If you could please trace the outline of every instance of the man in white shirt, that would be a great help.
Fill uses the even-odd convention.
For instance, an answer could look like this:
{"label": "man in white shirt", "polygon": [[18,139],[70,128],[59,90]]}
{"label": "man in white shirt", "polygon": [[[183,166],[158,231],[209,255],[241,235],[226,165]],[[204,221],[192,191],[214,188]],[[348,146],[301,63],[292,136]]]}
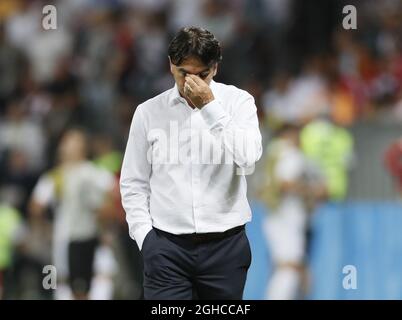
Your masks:
{"label": "man in white shirt", "polygon": [[[41,221],[48,206],[53,206],[55,210],[55,216],[53,226],[53,264],[57,267],[58,287],[56,294],[56,299],[67,299],[69,290],[65,285],[66,278],[68,278],[73,297],[77,299],[88,299],[90,291],[94,269],[99,263],[95,258],[101,256],[105,250],[99,251],[99,231],[100,210],[110,207],[111,196],[115,181],[113,175],[107,171],[95,165],[87,159],[87,144],[84,132],[77,129],[70,129],[63,135],[58,152],[59,164],[41,176],[33,191],[30,203],[30,213],[32,218]],[[99,281],[94,283],[99,292]]]}
{"label": "man in white shirt", "polygon": [[244,90],[213,81],[221,55],[220,44],[210,32],[200,28],[182,28],[170,43],[168,51],[171,72],[176,82],[174,87],[139,105],[135,112],[131,126],[122,168],[120,183],[121,194],[131,237],[136,241],[144,259],[144,299],[241,299],[248,269],[251,262],[251,253],[244,227],[251,219],[251,212],[246,195],[247,187],[245,175],[252,173],[255,162],[261,157],[262,149],[254,98]]}

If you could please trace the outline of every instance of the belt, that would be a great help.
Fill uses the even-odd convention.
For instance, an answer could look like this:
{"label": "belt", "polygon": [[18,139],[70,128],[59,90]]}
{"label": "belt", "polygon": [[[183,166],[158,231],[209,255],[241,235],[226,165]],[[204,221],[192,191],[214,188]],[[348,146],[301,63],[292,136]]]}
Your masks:
{"label": "belt", "polygon": [[157,231],[168,236],[168,237],[173,238],[187,240],[194,243],[203,243],[212,241],[217,240],[221,240],[227,238],[236,234],[245,229],[245,225],[241,225],[227,230],[223,232],[200,233],[184,234],[178,234],[178,235],[166,232],[159,229],[157,229]]}

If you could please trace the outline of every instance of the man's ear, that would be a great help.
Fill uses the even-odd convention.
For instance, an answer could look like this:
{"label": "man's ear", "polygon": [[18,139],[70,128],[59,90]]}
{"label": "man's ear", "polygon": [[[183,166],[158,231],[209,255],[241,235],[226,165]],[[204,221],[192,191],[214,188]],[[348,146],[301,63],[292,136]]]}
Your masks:
{"label": "man's ear", "polygon": [[170,68],[171,73],[173,74],[173,68],[174,66],[172,62],[171,61],[170,56],[168,56],[168,57]]}
{"label": "man's ear", "polygon": [[218,65],[216,62],[213,73],[213,77],[216,76],[218,67]]}

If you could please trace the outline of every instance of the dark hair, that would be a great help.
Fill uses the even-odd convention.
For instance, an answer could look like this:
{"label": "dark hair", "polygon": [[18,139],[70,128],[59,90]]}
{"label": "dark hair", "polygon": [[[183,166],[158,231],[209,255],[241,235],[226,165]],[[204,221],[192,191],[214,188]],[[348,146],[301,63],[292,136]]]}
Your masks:
{"label": "dark hair", "polygon": [[180,65],[184,59],[190,56],[194,56],[200,59],[206,66],[211,66],[215,63],[219,63],[222,59],[221,52],[221,47],[219,42],[212,33],[202,28],[196,27],[186,27],[179,30],[169,45],[168,52],[171,62],[175,65]]}

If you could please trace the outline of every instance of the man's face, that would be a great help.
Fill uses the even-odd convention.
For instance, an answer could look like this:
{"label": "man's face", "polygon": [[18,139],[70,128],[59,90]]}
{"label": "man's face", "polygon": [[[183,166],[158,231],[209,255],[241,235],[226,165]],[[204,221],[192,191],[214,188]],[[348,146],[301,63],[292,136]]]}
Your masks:
{"label": "man's face", "polygon": [[209,85],[211,81],[216,74],[217,70],[217,64],[214,64],[211,68],[202,63],[201,60],[196,57],[190,56],[182,61],[181,65],[175,65],[170,62],[170,69],[173,76],[178,87],[180,94],[185,98],[184,90],[185,78],[187,74],[191,74],[195,75],[199,77]]}

